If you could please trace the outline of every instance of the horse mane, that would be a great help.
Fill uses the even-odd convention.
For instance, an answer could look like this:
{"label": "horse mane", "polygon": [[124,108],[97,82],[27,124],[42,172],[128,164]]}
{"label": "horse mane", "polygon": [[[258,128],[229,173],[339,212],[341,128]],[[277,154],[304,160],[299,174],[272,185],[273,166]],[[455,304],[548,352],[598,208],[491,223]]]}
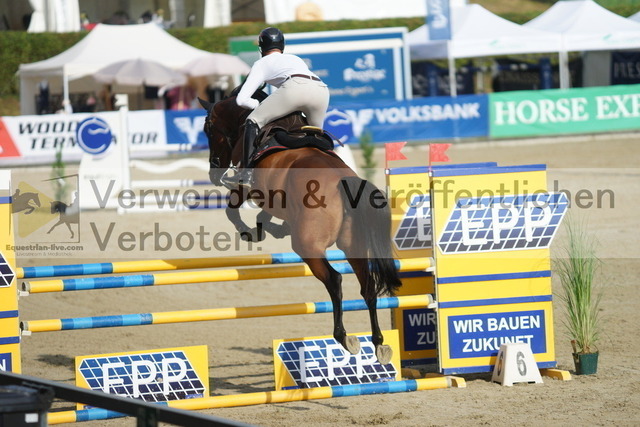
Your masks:
{"label": "horse mane", "polygon": [[[267,98],[268,94],[263,90],[264,86],[257,90],[252,94],[252,98],[256,99],[261,102],[265,99]],[[229,95],[224,98],[225,99],[233,97],[236,97],[242,88],[244,84],[244,82],[238,86],[231,91]]]}

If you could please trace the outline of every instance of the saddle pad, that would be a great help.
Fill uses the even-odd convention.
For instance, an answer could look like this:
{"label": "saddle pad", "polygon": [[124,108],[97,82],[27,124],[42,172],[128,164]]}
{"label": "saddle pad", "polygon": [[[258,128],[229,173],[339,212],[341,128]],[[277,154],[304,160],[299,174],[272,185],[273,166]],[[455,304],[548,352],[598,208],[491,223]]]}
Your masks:
{"label": "saddle pad", "polygon": [[251,159],[251,166],[255,165],[258,161],[273,153],[288,149],[296,149],[306,147],[313,147],[335,155],[333,151],[334,145],[333,141],[327,134],[309,133],[288,133],[282,130],[276,130],[273,134],[260,145]]}

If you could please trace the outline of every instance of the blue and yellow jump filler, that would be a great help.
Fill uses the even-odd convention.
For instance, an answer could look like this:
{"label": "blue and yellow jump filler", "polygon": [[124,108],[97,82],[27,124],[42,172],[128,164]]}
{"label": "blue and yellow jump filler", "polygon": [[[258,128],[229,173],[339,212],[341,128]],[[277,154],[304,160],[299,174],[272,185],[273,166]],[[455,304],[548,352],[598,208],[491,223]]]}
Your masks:
{"label": "blue and yellow jump filler", "polygon": [[437,360],[440,374],[488,372],[492,371],[501,343],[524,342],[530,345],[539,368],[555,368],[550,257],[550,244],[568,207],[567,195],[547,192],[545,165],[502,167],[492,163],[437,166],[430,171],[421,167],[388,169],[387,178],[393,215],[392,238],[400,257],[434,257],[435,265],[433,274],[404,273],[402,293],[435,293],[436,309],[394,309],[393,320],[403,339],[401,343],[403,366],[419,365]]}
{"label": "blue and yellow jump filler", "polygon": [[[569,206],[565,194],[547,192],[545,165],[499,166],[494,162],[432,167],[391,168],[387,170],[387,184],[393,219],[391,238],[397,251],[403,284],[398,297],[380,300],[384,307],[391,308],[394,327],[399,330],[401,363],[404,367],[437,363],[439,373],[447,375],[492,371],[501,343],[524,342],[530,346],[539,369],[555,368],[550,256],[550,244]],[[1,229],[0,242],[2,253],[0,292],[0,368],[20,373],[20,349],[16,277],[43,277],[64,273],[58,269],[32,271],[16,269],[11,220],[10,171],[0,171],[0,219],[10,226]],[[239,307],[187,312],[151,313],[141,321],[132,321],[132,316],[105,316],[99,319],[56,319],[21,322],[25,331],[39,332],[90,327],[106,327],[142,324],[326,312],[330,311],[329,304],[300,303],[266,307]],[[390,382],[384,385],[363,385],[360,389],[327,388],[279,391],[229,397],[215,397],[168,404],[193,409],[334,397],[338,396],[446,387],[452,379],[442,377]],[[165,273],[139,286],[174,284],[174,273]],[[110,267],[109,273],[143,271],[143,266],[135,264]],[[72,282],[56,280],[40,292],[63,291]],[[240,265],[287,263],[260,258],[239,260]],[[255,279],[233,268],[224,280]],[[195,267],[161,260],[163,270]],[[87,411],[87,420],[107,416]],[[180,283],[198,283],[198,276]],[[58,422],[70,421],[66,416],[58,415]],[[294,271],[293,275],[305,276],[308,272]],[[116,287],[133,285],[119,281]],[[79,266],[96,274],[92,267]],[[74,328],[61,326],[63,320]],[[363,309],[353,301],[353,309]],[[121,278],[111,278],[109,283]]]}
{"label": "blue and yellow jump filler", "polygon": [[17,287],[13,229],[11,222],[11,171],[0,171],[0,219],[4,223],[0,230],[0,370],[21,373],[20,351],[20,335],[18,315]]}

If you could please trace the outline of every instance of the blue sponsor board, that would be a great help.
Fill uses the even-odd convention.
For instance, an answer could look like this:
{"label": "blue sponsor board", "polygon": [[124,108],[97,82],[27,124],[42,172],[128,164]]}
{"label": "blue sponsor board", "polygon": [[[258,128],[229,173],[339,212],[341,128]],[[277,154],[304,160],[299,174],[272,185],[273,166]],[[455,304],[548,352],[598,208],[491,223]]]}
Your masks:
{"label": "blue sponsor board", "polygon": [[10,353],[0,353],[0,371],[11,372],[12,372],[12,354]]}
{"label": "blue sponsor board", "polygon": [[451,359],[461,358],[484,357],[496,356],[502,344],[520,342],[529,344],[534,354],[546,352],[545,319],[544,310],[498,313],[476,314],[453,316],[448,316],[449,346],[449,355]]}
{"label": "blue sponsor board", "polygon": [[309,65],[312,71],[316,74],[328,85],[332,102],[351,102],[355,100],[362,101],[382,99],[393,99],[402,98],[402,86],[396,86],[396,79],[402,79],[401,73],[402,69],[394,67],[394,49],[369,49],[365,50],[342,52],[333,52],[317,53],[301,55],[302,59]]}
{"label": "blue sponsor board", "polygon": [[426,18],[426,23],[428,28],[430,40],[451,40],[451,26],[450,7],[449,0],[427,0],[427,6],[428,14]]}
{"label": "blue sponsor board", "polygon": [[109,355],[98,357],[89,357],[81,360],[77,369],[79,375],[90,389],[153,402],[204,397],[206,386],[200,378],[184,351],[162,351],[156,352]]}
{"label": "blue sponsor board", "polygon": [[507,250],[519,250],[548,248],[568,208],[568,200],[565,193],[538,193],[515,195],[498,195],[476,198],[459,198],[438,241],[438,247],[445,253],[489,252]]}
{"label": "blue sponsor board", "polygon": [[[286,33],[286,53],[294,54],[302,58],[313,72],[319,76],[329,87],[331,94],[331,102],[335,103],[384,99],[389,100],[400,100],[410,98],[409,56],[405,41],[407,30],[404,26],[390,28],[332,31],[321,31],[302,33]],[[230,51],[250,64],[259,58],[255,36],[235,37],[230,39]]]}
{"label": "blue sponsor board", "polygon": [[488,97],[484,95],[465,95],[454,98],[446,97],[421,98],[405,101],[389,101],[379,100],[374,103],[335,104],[330,107],[325,121],[325,128],[344,143],[357,143],[362,135],[369,133],[376,143],[387,142],[417,140],[428,140],[475,137],[483,137],[488,135]]}
{"label": "blue sponsor board", "polygon": [[402,311],[404,331],[404,351],[434,350],[437,348],[436,323],[436,314],[434,309],[406,309]]}
{"label": "blue sponsor board", "polygon": [[375,349],[370,336],[358,336],[361,346],[361,351],[357,354],[353,355],[349,353],[333,338],[321,338],[285,341],[278,344],[275,352],[296,385],[282,385],[282,389],[312,388],[319,387],[394,381],[399,372],[392,362],[382,366],[376,359]]}
{"label": "blue sponsor board", "polygon": [[165,111],[165,121],[167,140],[167,144],[182,144],[192,149],[201,149],[208,148],[208,141],[203,129],[206,117],[206,113],[204,109],[193,109],[195,110],[171,111]]}
{"label": "blue sponsor board", "polygon": [[393,240],[399,250],[430,249],[432,245],[431,210],[429,193],[428,194],[418,195],[412,198],[406,213],[399,225]]}

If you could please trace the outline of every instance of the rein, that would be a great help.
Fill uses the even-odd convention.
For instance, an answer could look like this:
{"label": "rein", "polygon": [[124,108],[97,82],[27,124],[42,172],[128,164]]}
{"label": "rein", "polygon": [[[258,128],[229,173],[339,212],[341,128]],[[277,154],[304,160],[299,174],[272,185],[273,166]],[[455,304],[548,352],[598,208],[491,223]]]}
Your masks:
{"label": "rein", "polygon": [[[205,125],[208,129],[205,131],[208,135],[212,136],[216,131],[222,135],[227,146],[230,152],[234,151],[230,141],[230,137],[225,130],[215,125],[213,119],[217,119],[214,108],[212,107],[207,117]],[[216,168],[221,167],[220,162],[220,156],[214,154],[216,150],[211,150],[210,146],[210,153],[209,162],[211,167]]]}

